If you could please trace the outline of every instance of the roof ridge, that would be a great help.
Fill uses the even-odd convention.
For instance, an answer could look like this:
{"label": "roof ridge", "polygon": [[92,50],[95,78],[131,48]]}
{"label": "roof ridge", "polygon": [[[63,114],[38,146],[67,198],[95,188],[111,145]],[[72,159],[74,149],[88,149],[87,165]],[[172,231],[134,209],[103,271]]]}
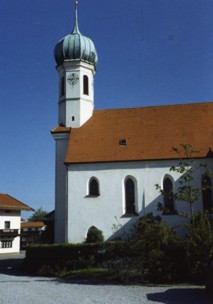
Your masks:
{"label": "roof ridge", "polygon": [[154,108],[171,107],[189,106],[202,105],[209,104],[213,103],[213,101],[206,101],[204,102],[198,102],[184,103],[170,104],[152,105],[145,106],[133,107],[125,107],[117,108],[99,109],[95,109],[94,112],[103,111],[110,111],[123,110],[140,109]]}

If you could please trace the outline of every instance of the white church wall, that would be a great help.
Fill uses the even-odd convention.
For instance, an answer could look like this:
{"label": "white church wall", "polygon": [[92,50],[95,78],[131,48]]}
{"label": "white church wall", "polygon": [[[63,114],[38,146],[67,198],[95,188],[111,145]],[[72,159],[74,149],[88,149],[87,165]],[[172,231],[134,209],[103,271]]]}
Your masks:
{"label": "white church wall", "polygon": [[[20,222],[21,220],[20,211],[10,211],[6,211],[2,210],[1,212],[0,210],[0,230],[4,230],[3,234],[5,236],[0,238],[0,254],[13,253],[19,252],[20,250],[20,236],[15,237],[15,238],[11,236],[13,230],[18,230],[18,234],[20,234]],[[10,228],[6,229],[5,224],[5,222],[9,222]],[[4,247],[4,246],[10,246],[5,248]]]}
{"label": "white church wall", "polygon": [[[157,210],[158,203],[162,202],[162,198],[159,194],[159,191],[155,189],[155,184],[162,184],[165,175],[169,175],[174,180],[174,191],[177,190],[179,174],[169,170],[172,165],[178,165],[178,161],[171,160],[165,161],[152,161],[148,162],[144,161],[132,162],[101,163],[83,164],[78,164],[70,165],[68,169],[68,242],[75,243],[84,241],[88,230],[91,226],[95,226],[103,231],[105,239],[110,238],[113,233],[113,225],[122,225],[123,230],[128,229],[129,224],[133,222],[139,216],[125,217],[125,196],[124,181],[128,176],[133,178],[136,183],[136,211],[141,216],[151,212],[155,215],[160,214]],[[95,177],[99,181],[100,189],[100,195],[96,197],[88,196],[88,183],[91,177]],[[189,212],[189,207],[187,203],[181,202],[175,202],[177,211]],[[180,221],[179,216],[171,215],[162,217],[171,224]],[[197,171],[196,183],[200,186],[201,178],[201,172]],[[194,207],[196,210],[202,208],[202,202],[200,201]],[[207,165],[212,166],[212,161],[206,160]],[[197,160],[198,164],[203,160]]]}

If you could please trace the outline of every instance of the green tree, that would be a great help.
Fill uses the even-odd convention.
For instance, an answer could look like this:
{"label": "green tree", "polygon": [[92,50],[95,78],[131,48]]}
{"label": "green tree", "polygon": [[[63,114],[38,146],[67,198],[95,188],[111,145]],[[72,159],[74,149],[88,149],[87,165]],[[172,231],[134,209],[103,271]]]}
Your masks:
{"label": "green tree", "polygon": [[[177,166],[172,166],[169,170],[180,174],[178,182],[177,192],[170,194],[178,201],[188,202],[190,209],[190,214],[177,213],[181,216],[188,217],[190,220],[189,224],[185,225],[187,234],[185,240],[186,241],[185,250],[187,258],[187,265],[189,277],[190,280],[195,283],[204,283],[208,274],[212,272],[213,258],[213,219],[211,214],[211,210],[203,210],[196,212],[193,211],[193,206],[199,199],[202,192],[212,188],[210,184],[204,182],[207,175],[210,179],[212,176],[212,172],[208,169],[206,164],[195,161],[194,156],[200,151],[193,150],[190,144],[183,144],[178,148],[173,148],[173,151],[179,155],[180,160]],[[200,186],[196,186],[195,182],[196,176],[198,170],[200,170],[202,181]],[[156,188],[159,189],[160,193],[164,195],[164,191],[157,183]],[[158,205],[158,210],[164,211],[164,206],[161,204]],[[211,206],[212,201],[210,203]]]}
{"label": "green tree", "polygon": [[41,223],[44,219],[47,213],[47,211],[43,210],[43,208],[41,207],[36,210],[35,211],[28,219],[28,221],[33,222],[40,222],[41,220]]}
{"label": "green tree", "polygon": [[[213,257],[213,221],[209,215],[208,211],[201,211],[193,213],[193,225],[188,225],[187,229],[188,235],[187,239],[188,241],[187,254],[189,267],[192,278],[195,283],[204,283],[208,274],[212,273]],[[212,282],[213,277],[212,275],[211,280]],[[213,288],[213,281],[211,285]]]}
{"label": "green tree", "polygon": [[[174,230],[168,226],[165,222],[161,221],[160,217],[154,217],[152,213],[140,218],[135,224],[134,229],[133,239],[139,241],[141,254],[143,273],[144,279],[150,282],[154,283],[159,283],[180,282],[184,272],[185,266],[185,253],[183,249],[182,243]],[[180,258],[182,262],[180,266]]]}
{"label": "green tree", "polygon": [[[186,202],[189,204],[190,212],[189,216],[192,220],[193,216],[193,204],[197,202],[203,190],[205,190],[203,185],[196,187],[194,183],[195,181],[195,173],[199,170],[203,171],[206,170],[209,176],[213,175],[205,168],[207,167],[205,163],[198,163],[200,164],[195,163],[195,155],[200,152],[197,150],[193,150],[191,144],[181,144],[179,148],[173,147],[172,150],[176,153],[180,160],[177,166],[171,166],[170,171],[176,172],[180,174],[178,181],[177,193],[172,193],[169,195],[173,195],[174,199],[178,201]],[[155,184],[156,188],[160,191],[160,193],[164,195],[164,191],[159,184]],[[160,202],[158,205],[158,210],[164,211],[164,207]],[[188,214],[178,214],[180,215],[188,217]]]}

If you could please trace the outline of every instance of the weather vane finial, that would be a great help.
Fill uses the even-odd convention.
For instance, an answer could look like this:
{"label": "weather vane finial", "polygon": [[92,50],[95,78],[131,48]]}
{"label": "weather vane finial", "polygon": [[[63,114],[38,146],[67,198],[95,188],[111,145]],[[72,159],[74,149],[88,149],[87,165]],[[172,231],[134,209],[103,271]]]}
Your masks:
{"label": "weather vane finial", "polygon": [[78,5],[79,0],[74,0],[75,6],[75,20],[73,33],[78,33],[79,32],[78,23],[78,15],[77,11]]}

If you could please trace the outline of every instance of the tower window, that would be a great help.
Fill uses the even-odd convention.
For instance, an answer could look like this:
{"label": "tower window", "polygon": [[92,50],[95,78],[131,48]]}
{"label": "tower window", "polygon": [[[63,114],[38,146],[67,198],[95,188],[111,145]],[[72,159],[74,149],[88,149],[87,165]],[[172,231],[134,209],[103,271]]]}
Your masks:
{"label": "tower window", "polygon": [[89,81],[88,76],[84,75],[83,78],[83,94],[88,95],[89,95]]}
{"label": "tower window", "polygon": [[61,79],[61,86],[60,90],[61,94],[59,95],[64,96],[65,92],[65,79],[64,75]]}

